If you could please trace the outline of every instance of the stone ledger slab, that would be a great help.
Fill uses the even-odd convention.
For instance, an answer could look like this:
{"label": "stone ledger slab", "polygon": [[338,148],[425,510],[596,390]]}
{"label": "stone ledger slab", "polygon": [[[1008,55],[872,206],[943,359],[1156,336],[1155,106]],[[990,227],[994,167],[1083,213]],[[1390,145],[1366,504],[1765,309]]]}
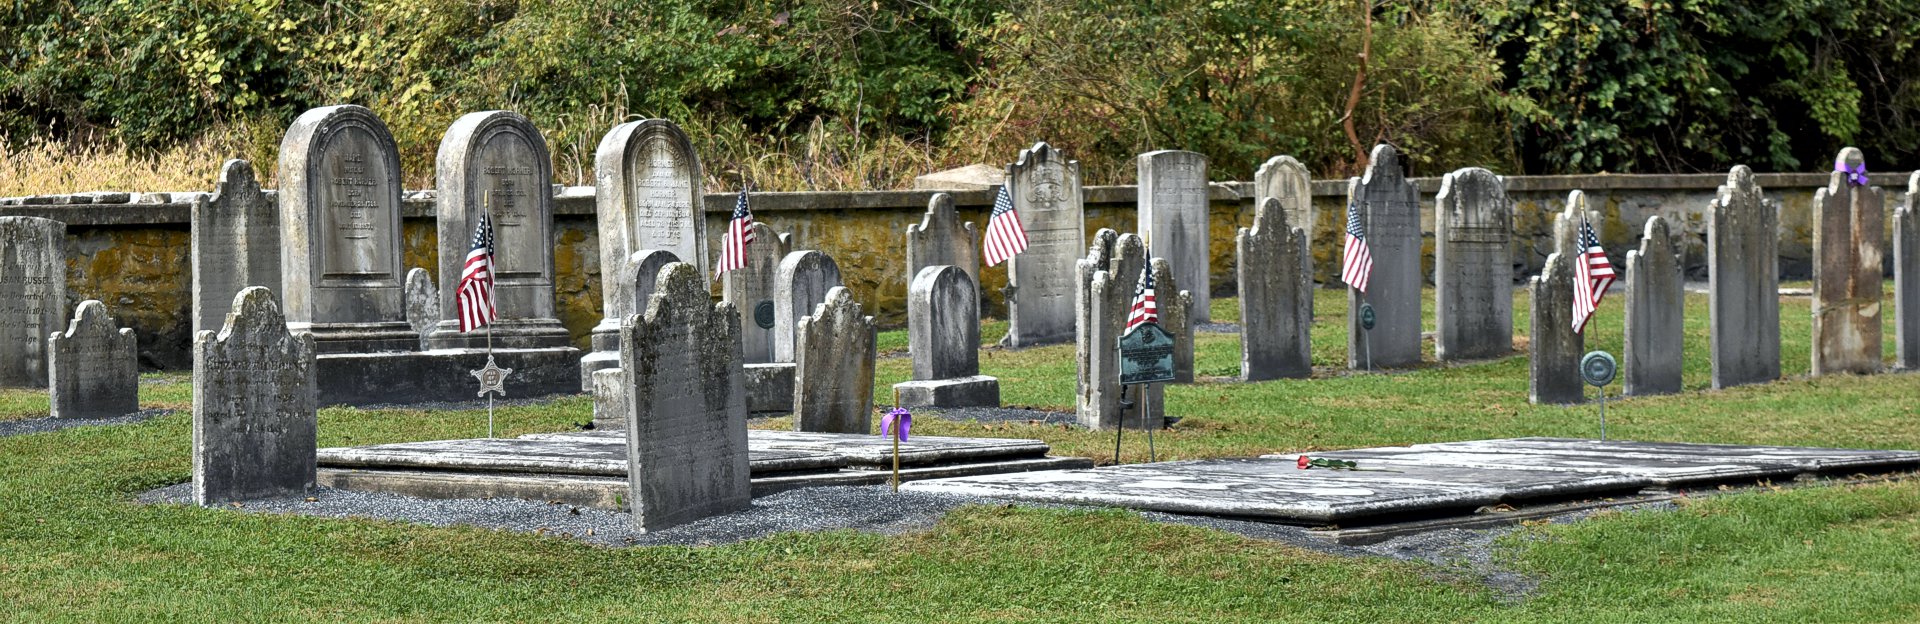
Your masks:
{"label": "stone ledger slab", "polygon": [[[933,465],[949,463],[1041,457],[1050,449],[1044,441],[1029,439],[976,438],[940,436],[914,436],[900,445],[902,465]],[[819,433],[754,429],[748,431],[748,448],[758,450],[788,450],[830,454],[847,458],[851,465],[877,469],[883,467],[891,469],[892,449],[890,439],[877,435]],[[623,435],[621,431],[596,430],[526,435],[521,439],[616,439]]]}
{"label": "stone ledger slab", "polygon": [[1413,448],[1439,448],[1503,453],[1644,458],[1648,457],[1702,459],[1720,462],[1751,463],[1758,465],[1791,464],[1803,470],[1824,472],[1837,470],[1896,469],[1920,464],[1920,451],[1769,446],[1575,439],[1568,438],[1530,437],[1520,438],[1419,445]]}
{"label": "stone ledger slab", "polygon": [[1731,482],[1790,478],[1802,470],[1789,463],[1765,463],[1722,461],[1685,457],[1650,457],[1626,458],[1595,456],[1570,456],[1541,453],[1518,453],[1495,449],[1447,448],[1410,448],[1402,447],[1340,451],[1317,454],[1325,457],[1359,461],[1366,465],[1377,464],[1387,468],[1400,469],[1405,466],[1452,467],[1634,476],[1647,479],[1651,485],[1666,487],[1683,487]]}
{"label": "stone ledger slab", "polygon": [[[319,404],[356,406],[480,400],[481,396],[470,371],[484,367],[488,355],[485,349],[443,349],[421,352],[357,354],[353,353],[322,354],[315,360]],[[515,399],[578,393],[580,350],[570,347],[526,349],[495,348],[492,353],[498,366],[514,370],[505,380],[507,398]]]}
{"label": "stone ledger slab", "polygon": [[[317,458],[321,466],[339,468],[419,469],[451,471],[503,472],[628,477],[625,439],[617,436],[591,436],[449,440],[321,449]],[[847,466],[847,459],[832,453],[794,449],[756,448],[749,447],[749,469],[754,474],[814,470],[832,470]]]}

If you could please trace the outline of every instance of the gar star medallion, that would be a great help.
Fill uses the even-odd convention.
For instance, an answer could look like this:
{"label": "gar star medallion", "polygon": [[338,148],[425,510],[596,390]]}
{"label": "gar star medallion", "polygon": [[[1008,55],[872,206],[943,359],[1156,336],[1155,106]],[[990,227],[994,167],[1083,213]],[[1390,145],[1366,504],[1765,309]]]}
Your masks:
{"label": "gar star medallion", "polygon": [[488,355],[486,366],[480,369],[472,370],[471,374],[479,380],[481,386],[477,396],[487,396],[489,392],[497,392],[502,399],[506,396],[504,385],[505,378],[512,373],[513,369],[500,368],[496,364],[492,355]]}

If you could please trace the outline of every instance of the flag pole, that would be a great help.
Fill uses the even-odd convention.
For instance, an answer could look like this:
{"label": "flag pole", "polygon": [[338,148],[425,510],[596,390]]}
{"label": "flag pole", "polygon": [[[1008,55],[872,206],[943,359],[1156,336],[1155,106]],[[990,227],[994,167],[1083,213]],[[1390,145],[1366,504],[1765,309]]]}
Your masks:
{"label": "flag pole", "polygon": [[1141,407],[1140,418],[1149,440],[1150,462],[1157,462],[1157,455],[1154,444],[1154,430],[1158,427],[1150,423],[1151,405],[1150,401],[1152,384],[1146,384],[1139,390]]}
{"label": "flag pole", "polygon": [[[493,439],[495,435],[494,392],[485,392],[487,398],[488,420],[488,438]],[[486,348],[487,358],[490,365],[493,361],[493,349],[491,339],[491,320],[485,326]],[[490,216],[491,211],[490,202],[490,189],[483,192],[482,210],[485,216]],[[495,305],[494,298],[489,296],[488,305],[491,306]]]}

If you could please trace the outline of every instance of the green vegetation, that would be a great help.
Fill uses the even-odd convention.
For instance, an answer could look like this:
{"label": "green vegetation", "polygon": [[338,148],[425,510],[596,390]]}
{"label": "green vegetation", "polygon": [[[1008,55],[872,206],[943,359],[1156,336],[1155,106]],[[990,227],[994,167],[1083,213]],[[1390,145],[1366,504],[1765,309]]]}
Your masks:
{"label": "green vegetation", "polygon": [[[1686,499],[1675,512],[1607,512],[1578,524],[1529,527],[1500,543],[1498,561],[1541,582],[1535,591],[1515,600],[1441,567],[1377,559],[1340,558],[1191,527],[1153,524],[1127,513],[969,506],[924,533],[890,537],[844,531],[781,535],[725,547],[605,549],[547,536],[357,520],[328,520],[131,503],[136,492],[189,479],[189,417],[184,412],[140,424],[0,438],[0,598],[20,621],[240,620],[245,621],[1226,621],[1489,622],[1904,621],[1920,608],[1920,583],[1911,570],[1920,545],[1920,481]],[[1202,457],[1514,435],[1589,436],[1594,429],[1591,408],[1534,407],[1525,403],[1525,358],[1370,375],[1342,372],[1344,297],[1320,291],[1315,331],[1318,378],[1247,384],[1218,379],[1169,389],[1169,410],[1186,418],[1158,439],[1163,456]],[[1706,391],[1705,300],[1691,295],[1687,312],[1687,395],[1618,400],[1608,408],[1612,434],[1633,439],[1920,448],[1910,373],[1792,380],[1722,391]],[[330,446],[475,436],[485,430],[485,412],[331,409],[321,411],[321,444]],[[985,372],[1001,376],[1009,403],[1071,409],[1072,347],[984,351]],[[1038,425],[962,423],[926,418],[915,433],[1044,438],[1060,451],[1109,461],[1111,436]],[[498,410],[504,436],[563,429],[590,417],[590,400],[577,397]],[[1807,299],[1783,299],[1783,347],[1789,377],[1805,374]],[[1198,349],[1202,375],[1228,376],[1238,364],[1233,335],[1204,335]],[[146,378],[143,404],[184,409],[189,403],[184,375]],[[1607,299],[1593,329],[1597,347],[1618,351],[1621,296]],[[45,394],[0,392],[0,420],[45,413]],[[881,360],[881,389],[904,376],[908,362],[898,357]],[[1235,301],[1216,301],[1215,319],[1232,321]],[[881,345],[899,349],[903,332],[886,332]],[[982,342],[997,341],[1005,326],[990,323]],[[1525,328],[1525,297],[1517,297],[1516,326]],[[1129,443],[1126,461],[1144,461],[1145,450]]]}

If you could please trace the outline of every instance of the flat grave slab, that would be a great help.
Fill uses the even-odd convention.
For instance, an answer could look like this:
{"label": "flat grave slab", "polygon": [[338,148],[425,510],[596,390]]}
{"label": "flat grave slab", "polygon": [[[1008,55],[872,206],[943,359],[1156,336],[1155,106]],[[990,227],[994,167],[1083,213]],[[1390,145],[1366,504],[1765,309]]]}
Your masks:
{"label": "flat grave slab", "polygon": [[1371,464],[1396,469],[1413,466],[1474,468],[1585,474],[1607,474],[1643,477],[1653,486],[1674,487],[1766,479],[1786,479],[1804,471],[1790,463],[1718,461],[1700,457],[1645,457],[1571,456],[1491,451],[1477,452],[1409,447],[1389,447],[1317,453],[1312,456],[1359,461],[1364,466]]}
{"label": "flat grave slab", "polygon": [[1717,462],[1763,465],[1789,464],[1808,472],[1828,472],[1854,470],[1883,471],[1920,466],[1920,452],[1913,451],[1682,443],[1576,439],[1543,437],[1516,438],[1415,445],[1411,448],[1489,453],[1537,454],[1576,457],[1588,457],[1694,459]]}
{"label": "flat grave slab", "polygon": [[[450,440],[389,444],[359,447],[319,449],[318,464],[323,467],[526,473],[626,477],[628,464],[624,438],[614,437],[576,437],[562,438],[518,438]],[[835,470],[848,465],[845,458],[837,455],[799,450],[749,448],[749,468],[753,474],[814,470]]]}
{"label": "flat grave slab", "polygon": [[[1505,502],[1511,502],[1635,491],[1651,484],[1651,479],[1635,475],[1589,473],[1544,473],[1540,471],[1421,465],[1389,466],[1362,466],[1362,470],[1299,469],[1296,462],[1297,455],[1270,455],[1259,458],[1228,458],[1205,460],[1202,470],[1275,480],[1290,479],[1305,475],[1321,479],[1368,483],[1386,479],[1398,483],[1417,483],[1454,488],[1474,487],[1492,490]],[[1138,464],[1135,466],[1152,466],[1161,464]]]}
{"label": "flat grave slab", "polygon": [[[894,448],[889,438],[872,435],[760,430],[749,430],[749,448],[755,451],[797,451],[828,454],[845,457],[853,467],[883,466],[891,469]],[[929,436],[915,436],[899,445],[902,466],[997,460],[1045,456],[1050,447],[1041,440]],[[616,430],[596,430],[590,431],[527,435],[527,439],[619,439],[625,434]]]}

